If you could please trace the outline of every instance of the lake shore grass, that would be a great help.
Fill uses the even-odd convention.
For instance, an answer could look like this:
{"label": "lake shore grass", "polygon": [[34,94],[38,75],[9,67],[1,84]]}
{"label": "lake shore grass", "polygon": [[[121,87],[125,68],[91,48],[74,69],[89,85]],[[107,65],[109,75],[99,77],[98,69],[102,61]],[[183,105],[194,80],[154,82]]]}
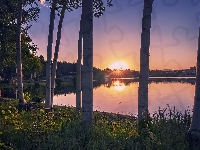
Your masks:
{"label": "lake shore grass", "polygon": [[151,115],[152,117],[145,123],[145,127],[137,122],[137,118],[133,116],[128,116],[117,114],[102,112],[94,112],[93,124],[91,129],[84,128],[81,123],[81,114],[76,112],[76,108],[64,106],[54,106],[53,112],[45,113],[43,104],[37,104],[30,110],[17,111],[17,100],[5,99],[1,98],[0,105],[0,149],[23,149],[37,149],[41,150],[50,149],[69,149],[100,150],[98,149],[128,150],[179,150],[177,149],[187,150],[189,145],[184,137],[190,126],[191,118],[189,111],[187,111],[183,114],[174,109],[167,109],[170,111],[160,110],[156,113]]}

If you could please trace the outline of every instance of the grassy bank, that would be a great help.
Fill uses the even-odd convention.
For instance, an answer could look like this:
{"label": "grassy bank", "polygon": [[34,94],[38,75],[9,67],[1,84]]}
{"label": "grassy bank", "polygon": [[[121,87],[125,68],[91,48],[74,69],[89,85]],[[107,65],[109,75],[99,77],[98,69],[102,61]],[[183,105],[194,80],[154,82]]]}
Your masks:
{"label": "grassy bank", "polygon": [[30,111],[23,111],[19,112],[17,109],[17,100],[1,100],[0,105],[0,138],[1,140],[0,149],[6,148],[9,149],[39,149],[43,150],[48,149],[81,149],[88,150],[97,149],[132,150],[176,150],[180,149],[184,150],[188,150],[188,143],[184,139],[184,134],[189,128],[191,117],[188,111],[184,115],[174,109],[165,114],[164,111],[160,111],[154,114],[152,118],[149,120],[145,129],[139,130],[142,127],[137,122],[135,117],[114,114],[108,113],[94,112],[94,121],[92,130],[86,130],[81,125],[81,115],[76,113],[75,109],[71,107],[59,106],[55,106],[53,112],[48,114],[45,113],[42,104],[36,106]]}

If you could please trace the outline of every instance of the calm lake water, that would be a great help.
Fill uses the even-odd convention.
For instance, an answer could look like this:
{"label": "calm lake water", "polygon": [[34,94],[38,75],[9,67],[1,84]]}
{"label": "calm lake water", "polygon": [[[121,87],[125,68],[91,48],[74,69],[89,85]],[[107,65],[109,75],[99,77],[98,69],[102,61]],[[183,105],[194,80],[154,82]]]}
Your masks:
{"label": "calm lake water", "polygon": [[[130,78],[128,79],[122,78],[124,79],[115,79],[108,81],[104,84],[102,84],[98,87],[94,88],[93,93],[93,97],[94,101],[93,106],[93,110],[117,113],[124,114],[133,115],[137,115],[138,95],[138,89],[139,83]],[[195,86],[195,78],[181,79],[177,78],[155,79],[149,83],[149,110],[151,114],[159,109],[159,107],[162,109],[169,107],[173,107],[175,106],[177,110],[184,111],[187,109],[192,109],[194,100]],[[54,105],[64,105],[75,106],[75,99],[76,97],[74,93],[68,94],[62,94],[54,96]]]}

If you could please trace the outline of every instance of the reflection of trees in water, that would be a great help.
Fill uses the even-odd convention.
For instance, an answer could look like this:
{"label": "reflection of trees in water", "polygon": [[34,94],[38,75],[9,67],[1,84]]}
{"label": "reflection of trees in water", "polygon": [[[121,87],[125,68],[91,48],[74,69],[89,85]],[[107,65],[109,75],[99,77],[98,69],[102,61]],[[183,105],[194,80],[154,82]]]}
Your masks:
{"label": "reflection of trees in water", "polygon": [[[66,86],[56,87],[54,92],[56,96],[57,95],[70,94],[75,94],[76,92],[76,87],[73,85],[64,85]],[[24,89],[24,93],[27,92],[34,96],[36,95],[37,96],[44,97],[46,90],[45,92],[45,87],[39,86],[41,87],[36,88],[35,86],[31,86],[29,87],[25,87]],[[1,93],[0,97],[16,98],[16,89],[14,88],[3,88],[5,89],[1,89]],[[103,84],[105,84],[105,82],[99,82],[95,81],[94,83],[93,81],[93,88],[96,89],[102,85]]]}
{"label": "reflection of trees in water", "polygon": [[180,79],[175,79],[171,78],[169,79],[151,79],[149,80],[149,84],[154,83],[159,84],[157,83],[162,83],[166,84],[171,83],[181,83],[195,85],[196,79],[194,78],[188,78],[182,79],[184,78]]}
{"label": "reflection of trees in water", "polygon": [[[76,92],[76,87],[73,85],[67,85],[57,88],[55,88],[55,95],[70,94],[75,94]],[[105,81],[101,82],[95,81],[93,83],[93,88],[96,89],[102,85],[105,84]]]}
{"label": "reflection of trees in water", "polygon": [[99,82],[95,81],[94,83],[93,81],[93,88],[96,89],[100,87],[101,85],[105,85],[107,83],[105,81],[101,82]]}
{"label": "reflection of trees in water", "polygon": [[[118,86],[123,85],[128,86],[132,83],[135,83],[139,81],[139,79],[123,79],[117,78],[119,79],[112,79],[105,81],[106,80],[98,81],[94,81],[93,84],[93,88],[96,89],[102,86],[109,88],[112,86],[116,86],[116,81],[118,82]],[[170,78],[166,79],[166,78],[159,79],[154,78],[150,78],[149,80],[149,84],[156,83],[156,84],[161,83],[165,84],[172,83],[181,83],[195,85],[196,79],[194,78],[190,78],[180,79]],[[55,95],[72,94],[72,93],[74,94],[76,93],[75,89],[76,89],[74,85],[66,85],[55,89]],[[41,96],[41,97],[45,95],[45,87],[42,87],[36,88],[33,86],[34,87],[30,87],[24,88],[24,92],[28,92],[32,94],[33,95]],[[1,89],[1,97],[15,98],[16,96],[16,89],[14,88],[3,88],[5,89]]]}
{"label": "reflection of trees in water", "polygon": [[65,85],[67,86],[56,87],[55,90],[55,95],[69,94],[73,94],[71,93],[75,94],[76,92],[75,86],[73,85]]}
{"label": "reflection of trees in water", "polygon": [[[158,84],[159,83],[167,84],[170,83],[181,83],[195,85],[196,79],[194,78],[188,78],[182,79],[184,78],[180,79],[176,78],[177,79],[173,78],[167,78],[169,79],[165,78],[159,79],[160,78],[155,79],[157,78],[149,78],[149,84],[154,83]],[[139,81],[139,79],[123,79],[117,78],[119,79],[110,79],[106,84],[105,83],[106,87],[110,88],[110,87],[115,85],[113,84],[117,81],[120,81],[118,82],[125,84],[123,85],[128,86],[132,83],[140,82]]]}

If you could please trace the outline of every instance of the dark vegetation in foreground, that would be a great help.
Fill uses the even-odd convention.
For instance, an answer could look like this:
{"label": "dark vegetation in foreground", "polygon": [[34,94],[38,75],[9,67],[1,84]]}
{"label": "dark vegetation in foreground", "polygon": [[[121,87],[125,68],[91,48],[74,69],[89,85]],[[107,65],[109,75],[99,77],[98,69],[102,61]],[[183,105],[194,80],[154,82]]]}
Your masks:
{"label": "dark vegetation in foreground", "polygon": [[124,150],[122,149],[133,150],[176,150],[180,149],[185,150],[189,149],[189,145],[185,138],[185,134],[189,128],[191,119],[189,110],[182,114],[174,108],[172,109],[168,108],[164,110],[160,110],[152,115],[146,123],[146,125],[142,123],[138,125],[136,117],[130,116],[126,116],[117,114],[98,112],[94,112],[94,120],[92,129],[89,130],[81,126],[81,115],[76,113],[75,108],[63,106],[54,106],[54,111],[48,114],[44,112],[44,105],[40,104],[34,105],[31,109],[27,110],[18,111],[17,106],[17,100],[5,99],[0,99],[0,149],[18,149],[22,150],[33,149],[35,150],[40,149],[82,149],[86,150],[99,149],[117,149]]}

